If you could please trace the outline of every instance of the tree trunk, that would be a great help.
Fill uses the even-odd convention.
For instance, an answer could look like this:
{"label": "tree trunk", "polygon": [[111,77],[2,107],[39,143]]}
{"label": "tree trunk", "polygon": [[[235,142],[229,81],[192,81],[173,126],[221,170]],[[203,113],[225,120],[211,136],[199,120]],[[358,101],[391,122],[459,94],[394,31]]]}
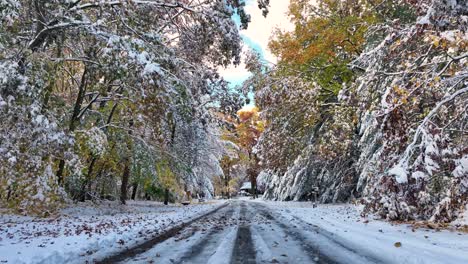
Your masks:
{"label": "tree trunk", "polygon": [[93,171],[96,160],[97,159],[93,157],[88,168],[88,173],[86,178],[82,185],[80,192],[79,201],[84,202],[86,199],[86,194],[87,188],[89,192],[90,190],[91,184],[91,180],[90,178]]}
{"label": "tree trunk", "polygon": [[130,172],[129,162],[128,159],[125,163],[124,171],[123,172],[122,176],[121,191],[120,200],[123,205],[127,204],[126,203],[127,197],[127,188],[129,180]]}
{"label": "tree trunk", "polygon": [[169,201],[169,189],[167,188],[165,188],[164,203],[164,205],[168,205]]}
{"label": "tree trunk", "polygon": [[251,191],[254,199],[257,198],[258,198],[257,195],[256,178],[255,172],[252,172],[252,175],[250,176],[251,186]]}
{"label": "tree trunk", "polygon": [[63,175],[65,164],[65,162],[62,158],[59,162],[59,168],[58,166],[57,177],[58,183],[61,187],[63,184]]}
{"label": "tree trunk", "polygon": [[258,198],[257,189],[256,183],[256,179],[255,178],[254,191],[254,199]]}
{"label": "tree trunk", "polygon": [[124,170],[122,177],[121,191],[120,200],[122,204],[126,204],[127,196],[127,189],[130,176],[131,158],[132,148],[131,137],[132,133],[131,129],[133,125],[133,120],[130,120],[129,125],[129,129],[128,133],[129,137],[127,141],[127,145],[128,151],[127,156],[124,161],[125,165]]}
{"label": "tree trunk", "polygon": [[[98,191],[97,189],[100,188],[99,193],[101,199],[104,199],[105,197],[105,182],[103,181],[101,181],[101,186],[96,186],[96,192]],[[97,176],[98,179],[102,179],[102,175],[104,170],[104,166],[100,166],[102,167],[100,168],[98,173]]]}
{"label": "tree trunk", "polygon": [[[86,85],[87,72],[87,68],[85,65],[84,71],[82,75],[78,93],[75,103],[72,116],[70,120],[69,127],[69,132],[73,132],[75,130],[78,119],[81,109],[81,107],[85,97],[86,88],[87,84]],[[61,159],[59,162],[59,167],[57,171],[57,177],[59,185],[63,185],[63,176],[65,164],[65,160]]]}
{"label": "tree trunk", "polygon": [[131,199],[134,200],[135,200],[137,192],[138,184],[139,183],[135,183],[131,186],[133,187],[132,190],[132,194]]}
{"label": "tree trunk", "polygon": [[228,167],[228,170],[225,177],[225,187],[227,199],[230,199],[229,183],[230,179],[230,167]]}
{"label": "tree trunk", "polygon": [[41,34],[48,23],[49,22],[45,20],[44,13],[45,5],[45,1],[39,1],[37,0],[33,2],[34,5],[36,22],[35,39],[29,44],[29,48],[34,52],[44,43],[47,38],[48,34]]}

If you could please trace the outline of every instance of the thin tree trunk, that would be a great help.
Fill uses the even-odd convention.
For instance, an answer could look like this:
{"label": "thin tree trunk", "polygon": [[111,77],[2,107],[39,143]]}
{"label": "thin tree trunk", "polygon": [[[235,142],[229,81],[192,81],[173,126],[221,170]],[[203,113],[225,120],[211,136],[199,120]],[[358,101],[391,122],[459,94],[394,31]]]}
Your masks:
{"label": "thin tree trunk", "polygon": [[[91,191],[91,179],[97,159],[96,157],[93,157],[88,168],[88,172],[86,178],[86,182],[85,180],[84,185],[88,184],[88,191]],[[109,125],[112,119],[114,113],[117,106],[117,103],[115,103],[107,119],[106,125],[108,125]],[[87,198],[85,198],[85,193],[80,196],[80,200],[83,201]],[[104,128],[104,132],[107,136],[107,126]],[[100,108],[104,108],[102,107],[106,106],[101,104]],[[82,189],[83,192],[84,188],[84,186]]]}
{"label": "thin tree trunk", "polygon": [[90,188],[91,180],[89,175],[91,175],[93,170],[96,159],[97,158],[92,158],[91,162],[88,168],[88,175],[82,185],[80,192],[79,200],[83,203],[86,199],[86,190]]}
{"label": "thin tree trunk", "polygon": [[257,194],[256,177],[256,172],[254,171],[252,171],[250,176],[251,186],[251,191],[254,199],[258,197]]}
{"label": "thin tree trunk", "polygon": [[[104,199],[105,189],[105,182],[103,181],[101,181],[101,185],[100,187],[99,194],[101,199]],[[97,177],[98,179],[102,179],[102,174],[104,170],[104,166],[101,165],[101,167],[97,175]],[[98,191],[99,186],[96,186],[96,191]]]}
{"label": "thin tree trunk", "polygon": [[63,175],[65,164],[65,162],[62,158],[59,162],[59,168],[58,166],[57,176],[58,184],[62,186],[63,184]]}
{"label": "thin tree trunk", "polygon": [[256,179],[255,178],[254,187],[254,198],[258,198],[257,189],[256,183]]}
{"label": "thin tree trunk", "polygon": [[164,205],[168,205],[169,201],[169,189],[167,188],[165,188],[164,203]]}
{"label": "thin tree trunk", "polygon": [[45,1],[40,1],[36,0],[33,2],[34,4],[36,19],[36,25],[35,36],[37,36],[31,44],[30,42],[29,48],[34,52],[44,43],[47,38],[48,34],[44,34],[40,35],[44,28],[47,23],[43,15],[44,13]]}
{"label": "thin tree trunk", "polygon": [[132,186],[133,187],[132,190],[132,194],[131,199],[134,200],[136,199],[137,190],[138,186],[138,183],[135,182]]}
{"label": "thin tree trunk", "polygon": [[[84,100],[86,89],[87,68],[85,65],[84,71],[82,75],[81,82],[79,88],[78,95],[76,99],[74,107],[72,116],[70,120],[69,127],[69,132],[73,132],[75,130],[76,126],[76,122],[78,121],[78,117],[81,109],[82,104]],[[61,159],[59,162],[59,167],[57,173],[57,177],[59,185],[63,185],[63,176],[65,164],[65,160]]]}
{"label": "thin tree trunk", "polygon": [[126,204],[127,196],[127,189],[129,181],[130,175],[131,159],[130,154],[131,156],[132,148],[131,137],[132,133],[131,129],[133,125],[133,120],[130,120],[129,125],[129,129],[128,133],[129,137],[127,141],[127,144],[128,152],[124,162],[125,164],[124,171],[122,177],[121,191],[120,200],[122,204]]}
{"label": "thin tree trunk", "polygon": [[230,179],[230,166],[228,166],[228,168],[225,179],[225,186],[227,199],[230,199],[229,183]]}
{"label": "thin tree trunk", "polygon": [[127,160],[125,163],[124,172],[123,170],[122,178],[121,191],[120,200],[123,205],[127,204],[126,203],[127,197],[127,189],[130,173],[129,161]]}

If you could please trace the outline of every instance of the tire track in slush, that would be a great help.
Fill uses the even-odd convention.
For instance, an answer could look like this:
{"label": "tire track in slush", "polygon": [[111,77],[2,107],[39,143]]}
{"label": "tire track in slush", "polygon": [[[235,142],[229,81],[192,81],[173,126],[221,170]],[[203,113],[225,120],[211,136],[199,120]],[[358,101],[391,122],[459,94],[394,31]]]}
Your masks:
{"label": "tire track in slush", "polygon": [[226,203],[205,214],[194,218],[188,222],[184,222],[176,226],[169,229],[147,241],[126,250],[118,253],[115,255],[109,256],[99,261],[94,261],[94,263],[100,264],[100,263],[104,264],[109,263],[115,263],[131,259],[151,249],[157,245],[164,242],[169,239],[175,236],[175,235],[191,225],[197,222],[210,216],[215,214],[222,209],[229,206],[229,203]]}
{"label": "tire track in slush", "polygon": [[[180,261],[174,263],[206,263],[207,259],[216,252],[219,243],[222,239],[221,235],[224,235],[224,229],[231,227],[232,223],[231,223],[235,210],[234,205],[230,204],[227,212],[220,216],[213,219],[207,219],[196,224],[199,225],[203,225],[205,221],[210,221],[207,225],[211,225],[209,233],[207,234],[186,252],[180,259]],[[224,213],[221,210],[216,215]],[[215,222],[214,224],[211,222]]]}
{"label": "tire track in slush", "polygon": [[282,229],[284,233],[299,243],[302,248],[304,252],[306,252],[309,257],[314,260],[314,263],[323,264],[337,264],[340,262],[337,262],[321,252],[319,249],[314,246],[300,233],[293,230],[285,224],[279,221],[268,212],[263,209],[256,207],[257,211],[263,216],[267,219],[273,222]]}
{"label": "tire track in slush", "polygon": [[[351,247],[342,241],[338,240],[333,233],[326,230],[316,225],[307,222],[294,215],[292,220],[304,230],[312,231],[321,236],[327,239],[333,243],[354,254],[374,263],[383,263],[383,261],[379,259],[373,253],[365,251],[360,253],[357,249]],[[364,253],[368,255],[364,255]]]}
{"label": "tire track in slush", "polygon": [[293,264],[298,263],[316,263],[318,260],[317,255],[311,254],[310,251],[304,250],[303,241],[298,241],[298,239],[290,236],[284,228],[279,226],[276,222],[266,217],[259,212],[262,212],[253,206],[248,206],[253,215],[254,223],[251,227],[254,242],[257,252],[257,263],[289,263]]}
{"label": "tire track in slush", "polygon": [[[310,257],[320,264],[332,263],[345,263],[343,262],[338,260],[334,257],[328,255],[333,252],[324,253],[323,250],[318,247],[317,244],[304,234],[304,231],[308,232],[312,231],[316,234],[327,240],[335,246],[350,254],[354,257],[359,258],[358,263],[381,263],[383,262],[372,256],[368,256],[361,254],[335,238],[324,230],[320,230],[316,226],[314,230],[310,230],[304,225],[300,226],[304,229],[299,229],[295,226],[289,226],[272,215],[272,213],[267,211],[264,207],[257,204],[253,206],[256,210],[258,212],[266,218],[276,223],[288,235],[298,241],[305,252],[309,253]],[[350,260],[346,263],[356,263]]]}
{"label": "tire track in slush", "polygon": [[247,210],[245,202],[242,202],[239,220],[239,225],[236,239],[234,248],[232,253],[231,260],[231,264],[256,264],[256,253],[255,246],[253,242],[252,235],[250,229],[250,224],[249,220],[254,217],[247,215]]}

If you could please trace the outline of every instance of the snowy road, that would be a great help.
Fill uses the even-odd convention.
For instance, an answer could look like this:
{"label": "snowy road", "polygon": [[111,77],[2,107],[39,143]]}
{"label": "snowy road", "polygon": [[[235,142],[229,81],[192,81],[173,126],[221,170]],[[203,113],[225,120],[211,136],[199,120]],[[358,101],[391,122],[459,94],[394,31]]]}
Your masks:
{"label": "snowy road", "polygon": [[[0,263],[118,263],[246,263],[351,263],[468,264],[468,235],[458,230],[445,230],[426,225],[399,224],[380,220],[375,216],[361,216],[362,207],[350,204],[320,205],[315,207],[309,202],[283,202],[251,200],[212,201],[206,204],[195,204],[188,206],[167,206],[153,202],[133,202],[126,206],[109,203],[90,207],[84,204],[63,210],[61,216],[42,219],[11,215],[0,216]],[[459,223],[464,223],[467,218],[459,219]]]}
{"label": "snowy road", "polygon": [[261,203],[242,201],[230,201],[228,205],[209,216],[196,221],[167,239],[156,243],[150,248],[139,254],[135,250],[119,255],[121,263],[269,263],[383,263],[377,257],[363,252],[359,252],[335,239],[333,234],[298,219],[288,219]]}

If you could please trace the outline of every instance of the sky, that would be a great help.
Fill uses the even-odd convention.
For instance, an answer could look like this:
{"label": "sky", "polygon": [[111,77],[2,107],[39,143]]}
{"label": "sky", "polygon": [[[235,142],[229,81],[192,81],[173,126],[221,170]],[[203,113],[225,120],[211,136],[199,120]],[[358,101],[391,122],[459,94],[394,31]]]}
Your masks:
{"label": "sky", "polygon": [[[241,30],[241,34],[244,44],[244,50],[249,49],[255,49],[262,57],[266,61],[274,63],[276,62],[276,58],[268,49],[268,41],[275,28],[289,30],[293,28],[286,13],[288,9],[289,0],[282,0],[270,1],[269,13],[267,17],[263,17],[261,10],[258,8],[256,0],[246,0],[246,5],[245,10],[251,17],[251,22],[249,25],[247,30]],[[233,86],[240,84],[248,78],[250,74],[245,68],[245,64],[242,62],[239,66],[235,67],[234,64],[227,68],[220,69],[220,74]]]}

